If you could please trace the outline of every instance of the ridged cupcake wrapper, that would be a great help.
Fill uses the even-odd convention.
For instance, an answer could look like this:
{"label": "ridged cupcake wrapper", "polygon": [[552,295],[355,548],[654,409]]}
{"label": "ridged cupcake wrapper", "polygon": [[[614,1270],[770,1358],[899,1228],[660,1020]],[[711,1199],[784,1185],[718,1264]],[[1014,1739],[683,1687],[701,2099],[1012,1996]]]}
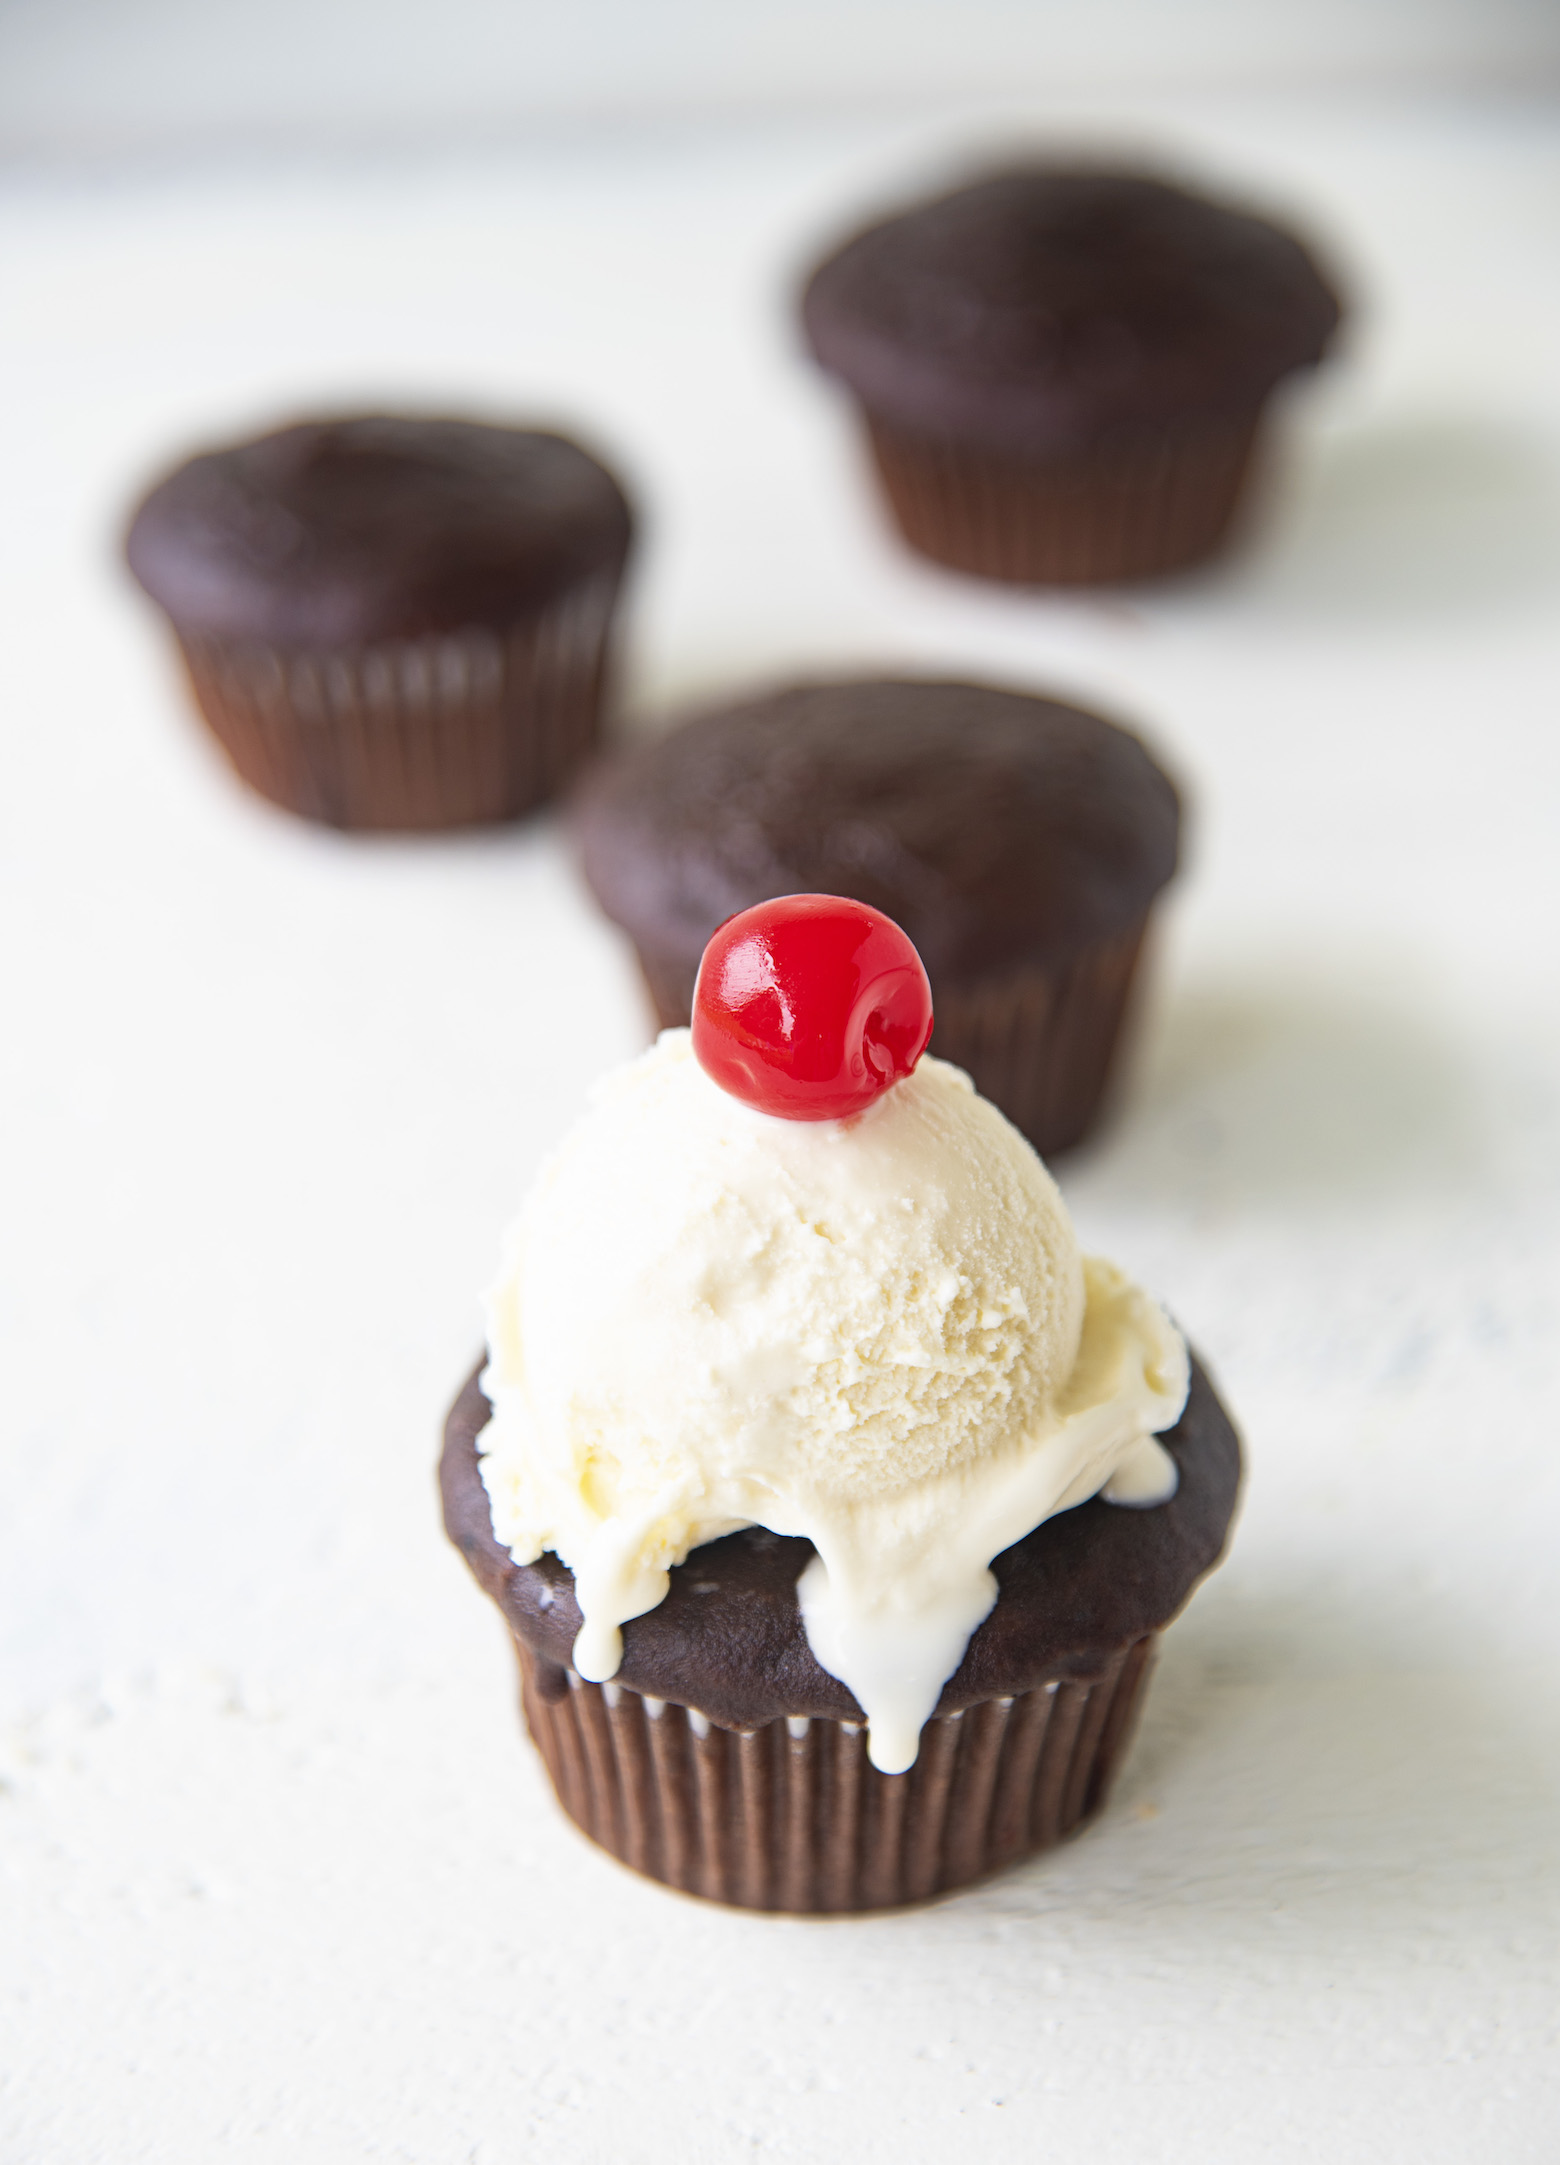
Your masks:
{"label": "ridged cupcake wrapper", "polygon": [[1045,1157],[1079,1143],[1101,1111],[1147,929],[1146,914],[1115,939],[1093,943],[1067,964],[1048,969],[1032,966],[987,985],[937,996],[932,1052],[969,1072],[980,1093],[993,1101]]}
{"label": "ridged cupcake wrapper", "polygon": [[1018,583],[1071,585],[1127,580],[1164,573],[1198,562],[1216,550],[1233,521],[1260,426],[1261,414],[1244,414],[1066,460],[1021,456],[955,440],[909,434],[869,412],[863,415],[874,456],[893,514],[911,547],[938,562],[985,578]]}
{"label": "ridged cupcake wrapper", "polygon": [[299,652],[179,635],[197,704],[240,776],[261,794],[299,815],[347,829],[432,830],[513,819],[556,794],[588,756],[596,741],[611,618],[618,582],[616,574],[578,587],[504,633],[477,630],[331,652]]}
{"label": "ridged cupcake wrapper", "polygon": [[685,958],[663,956],[639,947],[636,951],[641,972],[658,1028],[686,1027],[690,1021],[698,964],[697,956],[690,964]]}
{"label": "ridged cupcake wrapper", "polygon": [[[1032,965],[963,992],[936,988],[933,1053],[968,1071],[980,1092],[994,1102],[1044,1156],[1059,1152],[1082,1140],[1102,1106],[1148,922],[1147,913],[1113,939],[1093,943],[1068,962],[1049,968]],[[687,1024],[690,1013],[694,978],[686,962],[639,951],[641,970],[661,1028]]]}
{"label": "ridged cupcake wrapper", "polygon": [[1063,1839],[1099,1809],[1131,1732],[1155,1645],[1150,1635],[1111,1657],[1096,1678],[1056,1680],[1014,1697],[989,1700],[926,1724],[916,1765],[906,1775],[886,1776],[871,1766],[859,1724],[795,1716],[749,1730],[725,1730],[693,1710],[647,1698],[619,1685],[593,1685],[517,1643],[525,1718],[565,1811],[592,1840],[634,1869],[683,1892],[754,1910],[820,1914],[882,1909],[912,1903],[963,1886]]}

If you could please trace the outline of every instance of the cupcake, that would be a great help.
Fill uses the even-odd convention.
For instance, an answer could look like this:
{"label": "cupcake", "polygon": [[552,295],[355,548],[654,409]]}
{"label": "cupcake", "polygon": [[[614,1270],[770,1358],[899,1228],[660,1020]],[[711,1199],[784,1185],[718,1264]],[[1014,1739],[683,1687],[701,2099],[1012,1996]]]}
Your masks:
{"label": "cupcake", "polygon": [[893,1906],[959,1886],[1061,1839],[1099,1809],[1130,1732],[1159,1633],[1221,1553],[1239,1486],[1239,1444],[1210,1384],[1168,1318],[1114,1266],[1082,1257],[1057,1188],[1031,1148],[960,1072],[923,1053],[932,1021],[926,978],[903,932],[860,903],[814,895],[760,906],[724,926],[705,958],[694,1022],[609,1078],[532,1189],[488,1302],[489,1357],[450,1412],[441,1469],[446,1527],[513,1634],[525,1716],[565,1811],[593,1840],[638,1870],[684,1891],[756,1909],[827,1913]]}
{"label": "cupcake", "polygon": [[1002,171],[869,227],[846,242],[811,274],[801,307],[814,358],[847,386],[859,406],[887,498],[907,542],[924,555],[965,572],[1006,581],[1069,584],[1141,578],[1194,563],[1219,547],[1236,510],[1271,394],[1283,378],[1320,360],[1341,317],[1336,293],[1299,238],[1262,218],[1140,174],[1038,165]]}
{"label": "cupcake", "polygon": [[172,623],[199,709],[241,777],[268,799],[308,818],[355,829],[441,829],[515,818],[548,799],[568,780],[596,742],[611,617],[630,542],[630,508],[614,476],[575,443],[556,434],[463,421],[379,416],[311,421],[189,459],[153,489],[136,510],[125,547],[131,572]]}
{"label": "cupcake", "polygon": [[938,1023],[933,1051],[964,1069],[1044,1156],[1077,1143],[1100,1111],[1153,902],[1176,868],[1180,819],[1176,790],[1137,738],[1094,714],[1042,697],[952,681],[853,680],[804,684],[707,713],[594,769],[582,783],[575,814],[584,872],[605,912],[633,938],[660,1025],[687,1025],[702,947],[724,918],[759,901],[797,891],[850,895],[883,911],[909,933],[930,975]]}

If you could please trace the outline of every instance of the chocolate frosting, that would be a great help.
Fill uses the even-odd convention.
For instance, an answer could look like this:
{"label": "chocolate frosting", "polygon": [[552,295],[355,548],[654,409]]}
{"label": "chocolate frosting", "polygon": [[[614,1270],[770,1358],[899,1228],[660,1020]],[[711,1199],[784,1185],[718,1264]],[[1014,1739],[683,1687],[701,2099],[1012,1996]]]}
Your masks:
{"label": "chocolate frosting", "polygon": [[1132,926],[1176,868],[1180,811],[1175,788],[1135,737],[1095,715],[1045,698],[956,682],[868,680],[805,684],[702,716],[593,770],[580,790],[575,815],[584,871],[605,910],[646,952],[695,965],[710,935],[728,915],[772,896],[809,891],[849,895],[881,909],[909,933],[933,981],[997,975],[1028,962],[1052,962]]}
{"label": "chocolate frosting", "polygon": [[125,548],[131,571],[180,631],[296,649],[337,647],[411,638],[474,626],[507,627],[596,569],[621,566],[630,538],[630,508],[614,476],[575,443],[556,434],[461,421],[375,416],[304,422],[254,440],[193,457],[153,489],[135,513]]}
{"label": "chocolate frosting", "polygon": [[[1178,1425],[1161,1438],[1181,1469],[1178,1491],[1168,1503],[1144,1510],[1115,1507],[1096,1499],[1049,1519],[993,1561],[1000,1597],[942,1692],[937,1711],[947,1714],[982,1700],[1026,1691],[1052,1679],[1096,1676],[1110,1655],[1169,1622],[1222,1553],[1241,1478],[1239,1440],[1204,1370],[1194,1360],[1189,1401]],[[645,1695],[698,1709],[722,1726],[746,1729],[788,1714],[862,1720],[854,1695],[816,1662],[806,1637],[794,1586],[814,1550],[807,1540],[750,1528],[697,1548],[672,1573],[669,1594],[659,1606],[625,1625],[620,1682]],[[570,1569],[549,1552],[530,1565],[516,1565],[495,1538],[475,1444],[491,1410],[478,1382],[479,1369],[458,1396],[446,1425],[440,1477],[446,1531],[516,1634],[553,1667],[556,1688],[561,1690],[580,1616]]]}
{"label": "chocolate frosting", "polygon": [[806,336],[819,363],[845,380],[870,411],[910,429],[1051,454],[1086,451],[1113,434],[1149,432],[1204,417],[1254,411],[1281,376],[1319,360],[1340,318],[1340,302],[1299,239],[1262,219],[1142,175],[1038,166],[999,173],[874,225],[846,242],[813,273],[801,303]]}

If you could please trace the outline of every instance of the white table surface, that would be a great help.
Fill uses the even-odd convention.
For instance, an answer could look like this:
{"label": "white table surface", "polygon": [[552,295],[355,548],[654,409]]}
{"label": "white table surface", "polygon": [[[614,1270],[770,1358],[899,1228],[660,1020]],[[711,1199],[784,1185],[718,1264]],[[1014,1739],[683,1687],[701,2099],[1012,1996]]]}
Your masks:
{"label": "white table surface", "polygon": [[[889,540],[864,486],[847,416],[796,355],[784,284],[822,233],[972,139],[967,121],[885,119],[581,139],[352,163],[207,161],[0,183],[0,547],[6,1231],[0,1299],[0,2159],[359,2159],[806,2160],[1547,2161],[1560,2154],[1560,1689],[1556,1680],[1560,1250],[1560,121],[1538,106],[1343,99],[1161,107],[1151,139],[1306,212],[1361,303],[1340,365],[1296,402],[1271,511],[1238,561],[1165,587],[1077,601],[1004,597],[915,566]],[[1130,1083],[1109,1132],[1060,1171],[1086,1245],[1114,1254],[1168,1298],[1208,1356],[1248,1436],[1250,1481],[1233,1554],[1170,1636],[1142,1735],[1103,1821],[1066,1851],[921,1912],[869,1921],[766,1921],[686,1902],[618,1870],[567,1829],[518,1730],[504,1629],[439,1533],[431,1475],[439,1419],[478,1342],[477,1294],[536,1157],[644,1023],[625,950],[583,897],[552,825],[459,840],[355,841],[295,824],[242,794],[187,716],[163,633],[115,565],[115,530],[142,480],[188,445],[312,405],[370,399],[563,418],[619,459],[645,510],[624,686],[641,723],[685,694],[841,662],[948,667],[1081,694],[1138,721],[1188,784],[1194,834]]]}

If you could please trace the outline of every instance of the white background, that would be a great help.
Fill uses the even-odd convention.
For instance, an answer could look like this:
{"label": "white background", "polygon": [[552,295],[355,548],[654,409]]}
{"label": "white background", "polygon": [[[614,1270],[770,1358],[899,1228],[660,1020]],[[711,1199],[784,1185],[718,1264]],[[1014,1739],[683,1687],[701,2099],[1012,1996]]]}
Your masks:
{"label": "white background", "polygon": [[[873,110],[861,59],[833,107],[686,42],[713,11],[647,10],[699,89],[678,108],[652,72],[630,128],[622,51],[603,57],[600,100],[502,92],[481,69],[514,25],[468,3],[472,64],[430,67],[426,139],[398,142],[394,83],[320,113],[231,67],[218,130],[166,73],[211,16],[161,7],[0,12],[7,171],[0,180],[0,624],[4,1239],[0,1340],[0,2159],[397,2159],[804,2160],[1549,2161],[1560,2122],[1560,1737],[1555,1606],[1559,1146],[1560,124],[1539,97],[1547,23],[1511,8],[1480,43],[1464,11],[1320,11],[1296,89],[1277,26],[1249,66],[1114,81],[1098,43],[1046,103],[1032,71],[990,81],[895,77]],[[458,840],[361,841],[306,829],[241,795],[187,714],[163,633],[115,562],[123,515],[150,473],[190,444],[317,404],[374,399],[565,420],[619,461],[645,512],[623,677],[625,727],[648,727],[681,696],[837,662],[951,667],[1078,693],[1138,722],[1187,784],[1194,828],[1128,1090],[1107,1133],[1060,1171],[1082,1234],[1161,1290],[1207,1354],[1247,1434],[1252,1474],[1234,1552],[1171,1636],[1140,1741],[1104,1821],[1062,1854],[918,1914],[861,1922],[765,1921],[698,1907],[623,1874],[567,1831],[517,1730],[503,1629],[439,1534],[431,1472],[441,1411],[476,1351],[478,1291],[537,1154],[644,1025],[626,953],[583,898],[553,825]],[[901,556],[875,512],[846,413],[797,355],[788,287],[837,222],[995,140],[1037,133],[1131,144],[1296,211],[1336,259],[1358,304],[1336,368],[1292,402],[1267,511],[1229,564],[1153,589],[1065,601],[985,592]],[[999,60],[1044,17],[986,10]],[[256,13],[233,12],[227,59],[259,51]],[[310,17],[324,48],[356,20],[344,4]],[[956,10],[923,11],[943,52]]]}
{"label": "white background", "polygon": [[1550,0],[660,0],[0,0],[0,150],[75,155],[315,142],[364,144],[568,128],[592,120],[632,126],[726,116],[1066,95],[1221,88],[1554,88],[1560,69],[1560,16]]}

